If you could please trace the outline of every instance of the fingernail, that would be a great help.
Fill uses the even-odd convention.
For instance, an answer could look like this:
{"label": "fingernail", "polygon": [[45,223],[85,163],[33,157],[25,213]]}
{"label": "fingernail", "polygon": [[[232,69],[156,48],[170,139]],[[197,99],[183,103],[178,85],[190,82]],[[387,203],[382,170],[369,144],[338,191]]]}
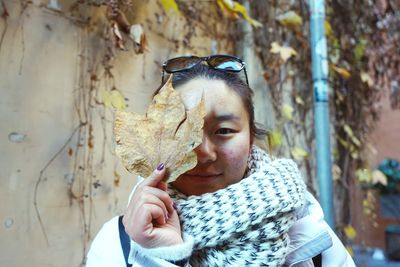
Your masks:
{"label": "fingernail", "polygon": [[167,214],[166,214],[166,221],[170,220],[169,219],[169,215]]}
{"label": "fingernail", "polygon": [[173,202],[173,207],[176,211],[177,210],[177,206],[175,202]]}
{"label": "fingernail", "polygon": [[158,171],[160,171],[164,169],[164,167],[165,167],[163,163],[160,163],[157,168]]}

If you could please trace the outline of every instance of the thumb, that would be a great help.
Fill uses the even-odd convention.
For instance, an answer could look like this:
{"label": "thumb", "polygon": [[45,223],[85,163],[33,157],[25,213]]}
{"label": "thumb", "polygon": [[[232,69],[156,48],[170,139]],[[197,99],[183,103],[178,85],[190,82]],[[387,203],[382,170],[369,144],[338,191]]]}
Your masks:
{"label": "thumb", "polygon": [[142,186],[146,186],[157,187],[157,186],[161,180],[162,181],[165,175],[165,165],[162,163],[160,163],[150,176],[144,180],[141,184]]}

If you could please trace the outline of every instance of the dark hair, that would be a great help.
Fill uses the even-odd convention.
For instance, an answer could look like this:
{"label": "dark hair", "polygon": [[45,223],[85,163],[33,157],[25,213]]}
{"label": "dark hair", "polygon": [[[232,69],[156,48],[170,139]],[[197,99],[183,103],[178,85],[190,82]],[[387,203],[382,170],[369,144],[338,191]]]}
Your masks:
{"label": "dark hair", "polygon": [[197,65],[189,69],[182,71],[177,72],[173,74],[172,80],[172,84],[175,88],[179,86],[184,84],[189,81],[198,78],[203,78],[213,80],[220,80],[226,83],[227,86],[236,93],[241,99],[243,103],[244,107],[247,112],[249,116],[249,123],[251,139],[253,142],[254,138],[261,138],[266,136],[266,131],[258,127],[255,121],[254,114],[254,107],[252,98],[253,92],[249,86],[239,77],[239,73],[215,69],[211,68],[204,64],[197,64]]}

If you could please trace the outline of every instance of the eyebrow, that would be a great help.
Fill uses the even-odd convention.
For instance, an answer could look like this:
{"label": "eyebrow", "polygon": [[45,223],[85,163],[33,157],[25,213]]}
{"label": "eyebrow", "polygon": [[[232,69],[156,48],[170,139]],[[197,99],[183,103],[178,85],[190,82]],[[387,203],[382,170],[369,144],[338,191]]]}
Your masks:
{"label": "eyebrow", "polygon": [[215,117],[216,120],[221,121],[237,121],[241,119],[237,116],[231,113],[227,113],[229,114],[222,114]]}

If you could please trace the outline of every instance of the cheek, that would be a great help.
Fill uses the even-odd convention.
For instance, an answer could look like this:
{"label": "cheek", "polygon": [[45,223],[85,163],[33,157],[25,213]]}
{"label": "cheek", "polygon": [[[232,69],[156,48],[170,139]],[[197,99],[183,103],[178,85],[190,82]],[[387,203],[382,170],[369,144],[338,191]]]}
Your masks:
{"label": "cheek", "polygon": [[237,147],[234,149],[227,149],[224,151],[225,155],[225,164],[227,165],[225,170],[229,170],[229,174],[234,177],[231,178],[234,180],[241,179],[243,176],[247,166],[247,161],[249,153],[249,146],[247,145],[248,146],[242,145],[244,146]]}

